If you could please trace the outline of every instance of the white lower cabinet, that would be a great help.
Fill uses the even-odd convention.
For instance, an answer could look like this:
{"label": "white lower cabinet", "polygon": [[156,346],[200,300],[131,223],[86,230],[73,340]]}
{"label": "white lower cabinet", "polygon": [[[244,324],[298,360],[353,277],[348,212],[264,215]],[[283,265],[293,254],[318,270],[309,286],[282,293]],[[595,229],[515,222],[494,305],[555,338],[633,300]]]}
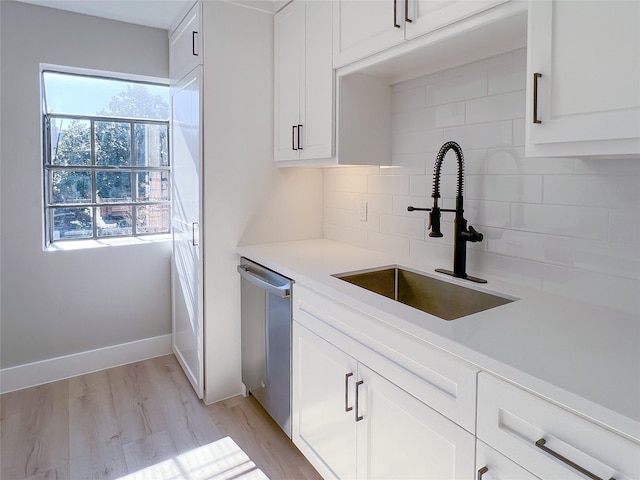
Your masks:
{"label": "white lower cabinet", "polygon": [[540,480],[540,479],[494,449],[490,447],[481,441],[477,441],[476,452],[476,464],[477,480]]}
{"label": "white lower cabinet", "polygon": [[484,372],[478,375],[477,437],[537,477],[550,480],[581,480],[585,478],[627,480],[640,478],[640,444],[635,440],[623,436],[599,424]]}
{"label": "white lower cabinet", "polygon": [[[397,385],[295,321],[293,327],[293,440],[301,451],[325,478],[355,479],[375,478],[384,479],[469,479],[474,473],[474,436],[405,391]],[[336,331],[335,335],[346,337]]]}

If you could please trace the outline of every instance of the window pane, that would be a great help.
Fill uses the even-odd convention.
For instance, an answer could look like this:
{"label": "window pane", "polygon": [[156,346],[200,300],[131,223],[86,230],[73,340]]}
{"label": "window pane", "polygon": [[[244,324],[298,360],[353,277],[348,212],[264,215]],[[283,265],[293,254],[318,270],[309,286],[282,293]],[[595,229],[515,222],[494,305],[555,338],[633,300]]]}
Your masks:
{"label": "window pane", "polygon": [[73,120],[67,119],[51,118],[51,147],[50,158],[53,165],[72,166],[91,165],[90,121],[86,120]]}
{"label": "window pane", "polygon": [[72,208],[54,208],[50,210],[53,217],[53,240],[93,237],[93,212],[91,207],[74,207]]}
{"label": "window pane", "polygon": [[97,229],[98,237],[121,235],[130,235],[133,233],[132,224],[132,206],[123,206],[115,205],[113,206],[102,206],[97,208],[99,214],[97,222]]}
{"label": "window pane", "polygon": [[135,131],[136,153],[136,166],[168,166],[168,141],[167,143],[168,134],[166,125],[142,124],[135,124]]}
{"label": "window pane", "polygon": [[92,194],[91,173],[87,171],[65,170],[54,170],[51,172],[52,180],[50,195],[50,203],[56,204],[77,203],[86,203],[92,201]]}
{"label": "window pane", "polygon": [[121,166],[129,166],[131,161],[131,125],[127,123],[109,122],[95,122],[95,135],[96,165]]}
{"label": "window pane", "polygon": [[143,84],[130,81],[54,72],[43,72],[45,107],[47,113],[61,113],[75,115],[104,116],[151,119],[158,120],[167,120],[169,116],[169,87],[165,85],[149,84]]}
{"label": "window pane", "polygon": [[151,172],[143,172],[137,173],[137,180],[136,184],[137,190],[137,197],[138,201],[165,201],[169,200],[169,171],[153,171]]}
{"label": "window pane", "polygon": [[169,205],[146,205],[136,207],[136,226],[138,234],[151,233],[163,233],[169,231],[170,215],[170,209]]}
{"label": "window pane", "polygon": [[99,171],[96,175],[97,201],[106,203],[115,202],[126,202],[131,201],[132,192],[131,191],[131,173],[127,172],[111,171],[107,172],[103,171]]}

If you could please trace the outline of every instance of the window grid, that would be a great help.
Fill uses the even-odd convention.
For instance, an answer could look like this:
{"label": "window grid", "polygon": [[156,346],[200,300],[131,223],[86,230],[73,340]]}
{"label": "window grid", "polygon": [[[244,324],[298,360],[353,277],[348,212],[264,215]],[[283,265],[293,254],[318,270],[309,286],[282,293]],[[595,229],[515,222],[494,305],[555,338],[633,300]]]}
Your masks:
{"label": "window grid", "polygon": [[[45,180],[45,217],[47,224],[47,245],[59,241],[68,241],[125,237],[133,237],[143,235],[165,234],[170,232],[170,222],[166,223],[166,228],[161,231],[151,232],[139,232],[138,221],[139,207],[167,205],[170,209],[171,203],[169,141],[169,121],[116,117],[58,114],[44,114],[45,132],[45,153],[44,158]],[[54,165],[52,157],[52,133],[51,122],[58,119],[65,120],[88,120],[90,124],[90,165]],[[125,166],[121,165],[99,165],[96,158],[96,122],[127,124],[129,128],[129,164]],[[137,165],[136,125],[157,125],[166,127],[166,161],[166,165],[142,166]],[[91,201],[82,201],[63,203],[53,201],[53,182],[54,172],[63,172],[66,171],[83,171],[90,172],[91,184]],[[92,228],[92,235],[75,238],[54,239],[54,210],[65,208],[91,208]],[[102,172],[129,173],[130,201],[101,201],[98,197],[97,176]],[[126,207],[131,209],[131,233],[111,234],[99,235],[97,217],[100,207]],[[167,196],[166,200],[156,200],[138,201],[138,184],[139,174],[149,174],[153,172],[166,172],[166,176],[160,179],[161,183],[166,182],[164,190]]]}

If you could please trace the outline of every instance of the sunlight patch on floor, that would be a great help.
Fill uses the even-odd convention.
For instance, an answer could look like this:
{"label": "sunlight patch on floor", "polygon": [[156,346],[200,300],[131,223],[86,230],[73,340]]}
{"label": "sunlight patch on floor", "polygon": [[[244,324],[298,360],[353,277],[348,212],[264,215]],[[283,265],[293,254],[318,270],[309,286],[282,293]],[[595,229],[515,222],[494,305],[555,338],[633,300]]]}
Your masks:
{"label": "sunlight patch on floor", "polygon": [[206,479],[225,480],[269,480],[267,476],[256,466],[242,449],[228,436],[215,442],[189,451],[141,470],[120,478],[119,480],[202,480]]}

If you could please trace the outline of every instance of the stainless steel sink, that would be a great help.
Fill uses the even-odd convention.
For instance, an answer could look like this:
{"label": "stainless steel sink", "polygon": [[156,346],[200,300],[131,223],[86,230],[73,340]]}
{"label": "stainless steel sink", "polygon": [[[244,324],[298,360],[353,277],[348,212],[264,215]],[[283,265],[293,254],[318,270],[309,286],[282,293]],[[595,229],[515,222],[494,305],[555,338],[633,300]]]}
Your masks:
{"label": "stainless steel sink", "polygon": [[504,297],[458,285],[396,266],[391,266],[372,270],[335,274],[334,276],[340,279],[438,317],[445,320],[452,320],[503,305],[512,302],[515,298]]}

